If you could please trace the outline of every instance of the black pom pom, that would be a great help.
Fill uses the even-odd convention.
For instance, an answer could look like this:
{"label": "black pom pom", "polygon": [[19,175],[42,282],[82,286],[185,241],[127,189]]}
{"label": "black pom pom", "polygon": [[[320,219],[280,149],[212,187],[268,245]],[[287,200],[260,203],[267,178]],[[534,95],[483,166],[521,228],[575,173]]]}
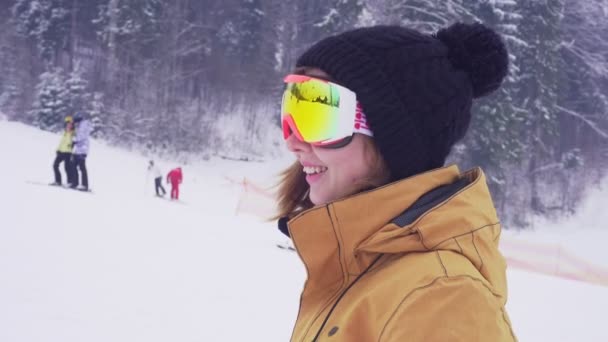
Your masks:
{"label": "black pom pom", "polygon": [[481,97],[494,91],[499,87],[508,72],[508,53],[506,47],[501,38],[496,32],[485,26],[479,23],[472,24],[456,23],[446,28],[439,30],[435,36],[445,44],[448,48],[448,57],[455,68],[463,70],[469,74],[473,89],[473,96],[476,98]]}

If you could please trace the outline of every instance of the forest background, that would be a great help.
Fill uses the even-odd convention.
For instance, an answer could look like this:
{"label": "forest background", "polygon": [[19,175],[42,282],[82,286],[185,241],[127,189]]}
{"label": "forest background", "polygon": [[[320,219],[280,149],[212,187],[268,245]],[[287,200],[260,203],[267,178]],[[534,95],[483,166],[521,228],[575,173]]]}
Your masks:
{"label": "forest background", "polygon": [[52,131],[61,131],[63,117],[78,111],[88,112],[94,125],[94,135],[111,143],[151,154],[176,154],[183,160],[216,156],[251,161],[274,159],[280,154],[279,111],[282,77],[290,71],[298,55],[320,38],[355,27],[377,24],[399,24],[431,33],[454,22],[482,22],[501,33],[510,51],[510,74],[500,91],[476,103],[470,133],[454,150],[450,159],[465,168],[476,165],[485,168],[496,205],[508,227],[527,228],[538,215],[557,219],[574,213],[586,190],[599,184],[608,163],[608,0],[298,0],[4,0],[0,2],[0,98],[0,110],[8,120],[19,121]]}

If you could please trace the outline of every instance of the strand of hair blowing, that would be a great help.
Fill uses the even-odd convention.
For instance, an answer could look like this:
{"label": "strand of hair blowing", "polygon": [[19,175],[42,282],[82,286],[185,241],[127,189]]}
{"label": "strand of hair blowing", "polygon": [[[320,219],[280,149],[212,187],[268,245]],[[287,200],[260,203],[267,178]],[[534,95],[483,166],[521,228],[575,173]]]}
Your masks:
{"label": "strand of hair blowing", "polygon": [[456,23],[448,27],[440,30],[436,33],[435,37],[444,43],[448,48],[448,57],[453,66],[468,73],[473,89],[473,97],[478,98],[486,95],[498,89],[504,78],[508,72],[508,53],[504,43],[501,38],[496,32],[480,23],[469,24],[461,23]]}

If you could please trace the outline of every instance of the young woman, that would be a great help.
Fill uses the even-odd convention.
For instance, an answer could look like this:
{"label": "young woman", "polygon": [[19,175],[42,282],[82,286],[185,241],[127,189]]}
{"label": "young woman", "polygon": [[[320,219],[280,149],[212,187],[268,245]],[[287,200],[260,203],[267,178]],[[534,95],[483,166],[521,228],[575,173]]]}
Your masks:
{"label": "young woman", "polygon": [[[74,116],[75,130],[75,134],[73,140],[72,162],[73,166],[73,181],[69,187],[83,191],[89,191],[89,179],[86,164],[86,159],[89,153],[90,140],[90,136],[92,129],[90,122],[84,118],[84,114],[80,113],[76,113]],[[81,186],[79,188],[79,182]],[[80,172],[80,178],[79,175],[79,170]]]}
{"label": "young woman", "polygon": [[66,180],[69,185],[72,181],[72,169],[70,162],[72,155],[72,142],[74,134],[73,124],[73,120],[72,116],[66,116],[64,119],[65,128],[59,145],[56,151],[56,157],[53,163],[54,181],[51,185],[62,186],[62,180],[61,173],[59,169],[60,164],[63,163],[66,176]]}
{"label": "young woman", "polygon": [[299,312],[291,341],[516,341],[505,308],[507,297],[505,262],[498,249],[500,226],[483,172],[477,168],[461,173],[457,166],[443,166],[452,146],[465,135],[470,121],[472,100],[490,93],[499,87],[508,70],[508,54],[500,36],[483,25],[457,23],[431,36],[397,26],[378,26],[353,30],[321,40],[299,57],[294,73],[286,77],[282,108],[283,131],[287,146],[298,160],[285,173],[279,189],[279,228],[290,237],[309,274],[301,296]]}

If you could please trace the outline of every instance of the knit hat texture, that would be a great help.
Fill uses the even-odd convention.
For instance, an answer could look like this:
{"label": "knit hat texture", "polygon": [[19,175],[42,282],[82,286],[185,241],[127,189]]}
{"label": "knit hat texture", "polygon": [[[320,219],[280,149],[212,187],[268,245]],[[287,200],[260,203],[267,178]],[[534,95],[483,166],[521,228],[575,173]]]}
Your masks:
{"label": "knit hat texture", "polygon": [[442,166],[453,145],[465,136],[471,119],[471,107],[473,98],[484,96],[498,89],[508,71],[508,53],[502,40],[496,32],[479,23],[472,24],[456,23],[431,35],[421,33],[415,30],[397,26],[376,26],[356,29],[326,38],[315,44],[302,54],[297,61],[297,67],[316,67],[330,75],[333,81],[354,91],[365,112],[378,147],[390,170],[393,181]]}

